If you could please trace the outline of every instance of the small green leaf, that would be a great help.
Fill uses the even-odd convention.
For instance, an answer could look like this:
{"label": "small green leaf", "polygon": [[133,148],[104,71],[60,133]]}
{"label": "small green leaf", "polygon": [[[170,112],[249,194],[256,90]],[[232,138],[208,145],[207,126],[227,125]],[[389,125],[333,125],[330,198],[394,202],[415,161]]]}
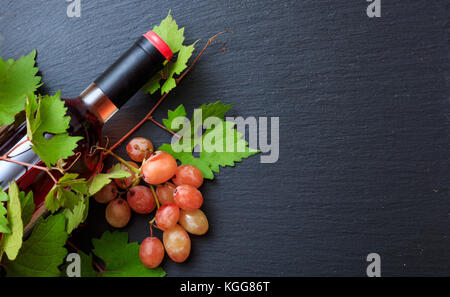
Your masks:
{"label": "small green leaf", "polygon": [[[0,188],[0,233],[11,233],[11,229],[9,227],[9,223],[6,217],[7,211],[4,204],[5,204],[9,199],[8,195],[4,192],[3,191],[1,187]],[[1,252],[0,254],[1,256]]]}
{"label": "small green leaf", "polygon": [[199,109],[201,109],[202,113],[202,117],[204,121],[206,119],[209,117],[216,117],[222,119],[224,118],[226,113],[235,105],[233,104],[223,104],[220,100],[213,103],[201,105]]}
{"label": "small green leaf", "polygon": [[49,192],[46,197],[45,200],[45,205],[46,209],[53,213],[57,211],[61,206],[61,204],[57,198],[57,190],[58,188],[56,184]]}
{"label": "small green leaf", "polygon": [[53,187],[47,195],[45,201],[45,205],[47,209],[53,213],[62,207],[72,210],[84,196],[88,194],[88,186],[86,180],[83,178],[78,178],[78,174],[67,173],[59,179],[58,184],[54,185]]}
{"label": "small green leaf", "polygon": [[61,187],[69,187],[74,191],[80,194],[87,195],[88,193],[88,188],[86,180],[83,178],[77,179],[79,174],[67,173],[61,178],[60,178],[58,182]]}
{"label": "small green leaf", "polygon": [[167,93],[177,86],[175,77],[181,74],[187,67],[187,63],[192,55],[194,50],[194,47],[197,41],[190,45],[183,45],[184,39],[184,28],[178,29],[178,26],[171,16],[169,11],[169,15],[162,21],[160,25],[154,27],[153,31],[166,42],[174,54],[178,53],[175,61],[169,61],[163,69],[152,77],[142,89],[143,92],[151,94],[155,93],[158,89],[161,89],[161,94]]}
{"label": "small green leaf", "polygon": [[184,40],[184,28],[178,29],[178,25],[172,17],[170,10],[168,15],[159,25],[154,27],[152,31],[158,35],[169,47],[174,54],[178,52],[181,48]]}
{"label": "small green leaf", "polygon": [[125,178],[131,176],[131,174],[125,170],[121,168],[120,164],[116,164],[112,169],[112,170],[107,173],[96,174],[89,182],[88,185],[88,189],[89,195],[93,195],[99,191],[105,186],[110,183],[112,179]]}
{"label": "small green leaf", "polygon": [[31,219],[34,211],[35,210],[35,206],[33,198],[33,193],[31,190],[26,196],[24,192],[20,192],[20,196],[19,194],[22,210],[22,216],[23,226],[27,225]]}
{"label": "small green leaf", "polygon": [[182,117],[186,117],[187,115],[185,109],[183,105],[179,105],[174,111],[169,110],[168,113],[168,117],[167,119],[163,119],[163,123],[166,128],[175,132],[180,130],[181,129],[172,127],[172,123],[175,118]]}
{"label": "small green leaf", "polygon": [[75,206],[72,210],[68,209],[67,208],[63,210],[63,214],[65,215],[67,219],[66,226],[66,230],[68,234],[71,234],[74,229],[78,227],[81,223],[85,221],[85,215],[87,207],[88,202],[89,203],[87,198],[85,198],[81,197],[77,204]]}
{"label": "small green leaf", "polygon": [[20,199],[19,196],[19,190],[17,184],[13,182],[9,184],[8,194],[9,196],[9,200],[7,204],[7,208],[8,220],[10,224],[11,234],[3,234],[3,236],[0,248],[0,256],[4,251],[10,260],[15,260],[19,251],[22,246],[23,228]]}

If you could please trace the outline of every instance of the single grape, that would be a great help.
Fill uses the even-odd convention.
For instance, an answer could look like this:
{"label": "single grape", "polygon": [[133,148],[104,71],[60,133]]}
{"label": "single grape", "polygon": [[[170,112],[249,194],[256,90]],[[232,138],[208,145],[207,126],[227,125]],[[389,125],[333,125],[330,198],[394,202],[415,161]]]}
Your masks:
{"label": "single grape", "polygon": [[106,208],[105,214],[107,222],[112,226],[117,228],[121,228],[127,225],[129,221],[131,216],[131,212],[130,208],[128,204],[124,199],[120,198],[116,198],[116,199],[111,201]]}
{"label": "single grape", "polygon": [[203,176],[200,170],[196,167],[192,165],[180,165],[175,172],[175,177],[172,179],[174,184],[177,186],[185,184],[190,185],[196,188],[198,188],[202,185],[203,181]]}
{"label": "single grape", "polygon": [[94,195],[94,199],[99,203],[105,204],[111,201],[117,197],[118,193],[117,185],[113,182],[111,182],[105,186],[99,191],[95,194]]}
{"label": "single grape", "polygon": [[169,257],[174,261],[180,263],[185,261],[188,257],[190,253],[191,245],[191,241],[187,232],[178,224],[170,229],[163,232],[163,241],[165,249]]}
{"label": "single grape", "polygon": [[[130,177],[121,179],[114,179],[114,180],[118,187],[122,189],[126,189],[131,186],[135,181],[136,185],[138,183],[140,178],[129,168],[125,165],[121,163],[120,166],[122,169],[130,173],[131,175]],[[138,169],[140,167],[135,162],[129,161],[127,163],[134,167]]]}
{"label": "single grape", "polygon": [[164,231],[169,229],[175,226],[177,223],[179,219],[180,213],[179,207],[173,203],[169,203],[162,206],[157,210],[155,217],[155,221],[159,229],[163,230]]}
{"label": "single grape", "polygon": [[153,211],[156,207],[156,203],[152,193],[151,189],[145,186],[139,185],[130,188],[127,193],[127,201],[132,210],[140,214],[147,214]]}
{"label": "single grape", "polygon": [[174,199],[177,206],[185,210],[195,210],[201,207],[203,201],[203,197],[200,191],[196,188],[190,185],[181,185],[176,188],[174,195]]}
{"label": "single grape", "polygon": [[154,150],[153,145],[148,139],[141,137],[135,137],[129,141],[126,147],[126,149],[127,153],[132,160],[137,162],[141,162],[145,159],[149,157],[150,157]]}
{"label": "single grape", "polygon": [[162,261],[164,257],[164,248],[162,243],[159,238],[153,237],[148,237],[143,240],[140,246],[139,251],[139,256],[141,261],[146,267],[151,268],[155,268],[159,266]]}
{"label": "single grape", "polygon": [[174,203],[174,194],[176,187],[176,186],[169,182],[167,182],[162,185],[157,186],[156,191],[157,196],[160,203],[162,205],[170,203]]}
{"label": "single grape", "polygon": [[150,184],[160,184],[165,182],[172,178],[174,174],[177,167],[176,160],[169,154],[163,151],[156,151],[149,159],[145,161],[142,167],[142,172],[144,176],[144,181]]}
{"label": "single grape", "polygon": [[191,211],[181,210],[179,220],[180,225],[188,232],[195,235],[203,235],[208,231],[209,227],[208,221],[206,216],[202,210],[198,209],[197,210]]}

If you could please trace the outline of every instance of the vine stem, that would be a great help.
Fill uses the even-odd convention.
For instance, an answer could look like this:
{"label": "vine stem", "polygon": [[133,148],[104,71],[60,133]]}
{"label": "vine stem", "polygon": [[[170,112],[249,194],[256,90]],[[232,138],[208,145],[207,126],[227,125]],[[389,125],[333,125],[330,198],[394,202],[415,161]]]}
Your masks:
{"label": "vine stem", "polygon": [[[170,91],[163,95],[144,118],[135,126],[112,146],[111,146],[110,150],[113,151],[127,139],[139,128],[148,121],[150,121],[157,125],[158,127],[162,128],[166,131],[175,135],[176,133],[167,129],[162,125],[155,121],[152,116],[155,111],[168,95]],[[218,37],[223,34],[228,33],[235,33],[231,30],[227,30],[218,33],[213,36],[209,38],[205,45],[200,52],[193,61],[191,65],[175,80],[177,86],[181,81],[192,69],[196,65],[200,58],[206,50],[216,39]]]}
{"label": "vine stem", "polygon": [[180,140],[181,138],[182,137],[173,131],[168,129],[164,126],[155,120],[154,119],[153,117],[150,117],[149,120],[159,127],[175,136],[179,138]]}
{"label": "vine stem", "polygon": [[27,142],[28,140],[28,138],[25,139],[17,144],[9,151],[4,155],[7,157],[9,157],[10,154],[19,147],[23,144]]}
{"label": "vine stem", "polygon": [[58,183],[57,179],[54,177],[49,168],[41,166],[23,162],[17,160],[11,159],[5,155],[1,156],[0,157],[0,161],[4,161],[13,163],[24,166],[30,167],[41,170],[46,172],[54,182],[56,184]]}

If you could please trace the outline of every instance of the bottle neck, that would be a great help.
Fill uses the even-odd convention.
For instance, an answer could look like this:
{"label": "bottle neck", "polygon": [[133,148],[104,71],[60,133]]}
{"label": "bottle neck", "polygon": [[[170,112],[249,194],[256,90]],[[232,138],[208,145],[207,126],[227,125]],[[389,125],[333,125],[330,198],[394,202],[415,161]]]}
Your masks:
{"label": "bottle neck", "polygon": [[91,113],[95,115],[102,124],[106,123],[118,110],[118,108],[99,87],[95,83],[91,83],[80,95],[80,99],[85,105]]}
{"label": "bottle neck", "polygon": [[172,55],[170,48],[154,32],[149,31],[138,39],[134,45],[121,56],[104,72],[80,94],[80,99],[91,113],[95,115],[102,124],[108,121],[126,101],[130,99],[152,76],[164,67],[164,62],[170,59]]}

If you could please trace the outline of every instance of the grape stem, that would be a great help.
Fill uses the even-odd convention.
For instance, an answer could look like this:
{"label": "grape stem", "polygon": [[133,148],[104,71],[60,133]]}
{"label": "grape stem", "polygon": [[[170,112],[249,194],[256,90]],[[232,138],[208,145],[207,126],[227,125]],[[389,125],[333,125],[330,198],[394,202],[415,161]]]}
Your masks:
{"label": "grape stem", "polygon": [[160,204],[156,193],[154,188],[153,185],[150,185],[151,190],[156,203],[157,209],[157,211],[160,207]]}
{"label": "grape stem", "polygon": [[[145,117],[135,126],[113,145],[110,149],[112,151],[116,149],[120,145],[127,139],[139,128],[148,121],[150,121],[159,127],[170,133],[174,135],[179,135],[172,131],[166,128],[162,125],[153,119],[152,115],[155,111],[168,95],[171,92],[169,91],[162,96]],[[227,33],[234,33],[233,31],[228,30],[217,33],[208,40],[203,48],[193,61],[191,65],[175,80],[177,86],[181,81],[192,69],[209,46],[221,35]]]}
{"label": "grape stem", "polygon": [[[151,185],[149,185],[151,190],[156,203],[156,205],[157,211],[160,207],[160,204],[156,193],[154,189],[153,185],[149,184]],[[151,234],[152,232],[152,225],[155,221],[156,217],[156,214],[150,222],[149,220],[150,228]]]}
{"label": "grape stem", "polygon": [[126,166],[132,171],[138,175],[140,175],[140,170],[132,166],[126,161],[122,158],[113,152],[109,149],[98,146],[94,146],[94,149],[98,149],[104,151],[105,154],[109,154],[113,156],[115,158],[121,163]]}
{"label": "grape stem", "polygon": [[150,222],[150,229],[149,227],[150,231],[150,237],[153,237],[153,231],[152,226],[152,222]]}

